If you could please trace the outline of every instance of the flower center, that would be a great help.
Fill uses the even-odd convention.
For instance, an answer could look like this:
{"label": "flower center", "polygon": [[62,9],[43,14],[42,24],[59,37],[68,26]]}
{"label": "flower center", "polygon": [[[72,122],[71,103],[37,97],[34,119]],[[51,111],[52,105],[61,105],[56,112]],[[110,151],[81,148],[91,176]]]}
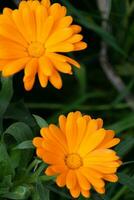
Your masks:
{"label": "flower center", "polygon": [[29,45],[28,50],[28,52],[30,56],[34,57],[38,57],[42,56],[45,50],[43,46],[44,45],[39,42],[33,42]]}
{"label": "flower center", "polygon": [[82,159],[78,154],[74,153],[70,154],[68,154],[65,158],[65,164],[66,164],[68,168],[72,169],[76,169],[80,168],[83,164]]}

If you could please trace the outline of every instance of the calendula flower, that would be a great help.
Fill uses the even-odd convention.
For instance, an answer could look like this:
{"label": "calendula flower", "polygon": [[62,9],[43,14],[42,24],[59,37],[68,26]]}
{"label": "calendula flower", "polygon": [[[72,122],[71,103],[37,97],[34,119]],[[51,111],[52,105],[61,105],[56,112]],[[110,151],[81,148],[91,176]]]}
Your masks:
{"label": "calendula flower", "polygon": [[71,64],[79,68],[80,67],[79,63],[72,59],[60,53],[63,53],[81,50],[86,48],[87,46],[85,42],[82,42],[83,37],[80,33],[81,31],[81,27],[77,25],[72,25],[73,18],[70,16],[66,16],[66,8],[58,3],[55,3],[51,5],[49,0],[42,0],[40,3],[38,0],[34,1],[27,0],[29,1],[23,1],[19,4],[19,8],[14,10],[8,9],[10,8],[5,8],[0,16],[0,71],[2,71],[2,75],[5,77],[12,75],[24,69],[24,85],[26,90],[31,90],[34,84],[36,74],[38,75],[39,81],[42,87],[46,87],[49,80],[54,87],[58,89],[62,88],[62,80],[59,72],[67,73],[68,74],[72,74],[72,69]]}
{"label": "calendula flower", "polygon": [[101,194],[105,193],[105,181],[115,182],[119,179],[116,174],[117,169],[121,164],[120,158],[117,156],[115,151],[110,149],[112,147],[119,143],[121,139],[114,138],[115,134],[114,131],[102,128],[103,122],[101,118],[95,119],[91,119],[91,117],[87,115],[82,116],[82,114],[78,111],[76,112],[70,112],[67,116],[61,115],[59,118],[59,127],[53,124],[51,124],[47,127],[41,129],[41,137],[37,137],[33,139],[33,143],[36,149],[37,156],[41,158],[44,162],[49,164],[49,165],[45,172],[48,176],[57,175],[56,182],[58,186],[62,187],[66,185],[70,192],[73,197],[76,198],[81,194],[85,197],[90,197],[90,189],[93,187],[97,192]]}

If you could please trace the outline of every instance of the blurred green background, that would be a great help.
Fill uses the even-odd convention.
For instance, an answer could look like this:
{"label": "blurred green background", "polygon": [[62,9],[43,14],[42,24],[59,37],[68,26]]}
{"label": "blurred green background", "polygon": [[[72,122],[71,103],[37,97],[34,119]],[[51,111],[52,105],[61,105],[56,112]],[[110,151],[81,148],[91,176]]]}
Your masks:
{"label": "blurred green background", "polygon": [[[32,117],[31,113],[42,117],[49,123],[57,123],[57,119],[58,115],[63,113],[65,114],[70,111],[77,110],[90,115],[94,118],[100,117],[104,119],[104,126],[115,130],[122,140],[121,144],[117,147],[118,153],[122,157],[124,162],[133,161],[121,167],[119,171],[120,175],[120,183],[114,184],[108,184],[106,196],[101,197],[95,194],[91,197],[96,200],[102,199],[107,200],[133,200],[134,198],[134,140],[134,55],[134,1],[128,0],[102,0],[98,1],[80,0],[62,0],[58,1],[53,0],[52,2],[60,2],[68,8],[68,15],[72,15],[75,23],[80,24],[83,28],[84,41],[88,42],[88,47],[86,50],[69,54],[69,55],[77,60],[81,65],[81,70],[74,69],[74,74],[70,76],[66,75],[62,75],[63,81],[63,86],[61,90],[58,90],[54,88],[49,84],[46,89],[41,88],[37,80],[33,89],[29,92],[24,91],[22,79],[23,79],[23,72],[16,74],[13,79],[13,88],[12,90],[11,80],[1,80],[0,104],[5,106],[5,99],[9,99],[3,113],[3,117],[0,117],[0,122],[4,124],[1,130],[5,130],[9,125],[18,121],[26,124],[31,128],[34,133],[39,130],[39,128]],[[56,188],[51,186],[50,191],[52,190],[51,197],[50,199],[61,199],[61,200],[70,198]],[[16,8],[18,1],[14,0],[0,0],[0,12],[5,7]],[[37,199],[45,200],[45,198],[37,197],[30,197],[28,192],[27,197],[22,199]],[[32,157],[29,156],[24,168],[29,165]],[[10,199],[10,195],[7,197],[1,197],[0,199]],[[44,192],[41,184],[39,191]],[[9,151],[11,155],[12,144],[8,151]],[[19,160],[18,168],[21,166],[20,161]],[[3,109],[1,105],[0,110],[1,111]],[[23,141],[18,140],[18,143]]]}

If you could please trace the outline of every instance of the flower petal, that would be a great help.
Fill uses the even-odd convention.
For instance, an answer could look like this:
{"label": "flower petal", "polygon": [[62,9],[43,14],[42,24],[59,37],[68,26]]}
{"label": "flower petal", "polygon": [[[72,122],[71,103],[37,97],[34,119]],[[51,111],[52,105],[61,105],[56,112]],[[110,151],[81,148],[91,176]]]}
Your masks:
{"label": "flower petal", "polygon": [[69,170],[66,177],[66,185],[68,189],[70,189],[75,188],[77,181],[76,175],[74,170]]}
{"label": "flower petal", "polygon": [[5,77],[12,75],[18,72],[24,68],[27,62],[29,62],[30,58],[26,57],[24,58],[19,59],[9,62],[6,66],[5,64],[4,68],[2,72],[2,75]]}
{"label": "flower petal", "polygon": [[43,56],[39,58],[39,65],[41,69],[44,74],[44,75],[48,76],[52,75],[53,71],[53,65],[50,59],[45,56]]}
{"label": "flower petal", "polygon": [[56,181],[57,185],[60,187],[64,187],[66,184],[66,178],[68,171],[66,171],[57,176]]}
{"label": "flower petal", "polygon": [[49,78],[49,80],[54,87],[58,89],[61,89],[62,85],[62,80],[60,74],[56,71],[55,70]]}
{"label": "flower petal", "polygon": [[84,140],[82,141],[84,141],[81,145],[78,151],[82,157],[83,156],[84,156],[93,150],[101,143],[105,136],[105,131],[104,129],[100,129],[96,131],[92,134],[88,136],[90,137],[87,138],[87,140],[86,142],[84,137]]}

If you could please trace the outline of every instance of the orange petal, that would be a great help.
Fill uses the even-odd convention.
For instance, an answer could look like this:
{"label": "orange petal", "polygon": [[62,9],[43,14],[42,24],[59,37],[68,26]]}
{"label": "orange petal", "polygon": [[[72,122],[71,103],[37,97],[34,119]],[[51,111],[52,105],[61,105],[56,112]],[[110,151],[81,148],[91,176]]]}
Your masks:
{"label": "orange petal", "polygon": [[65,131],[66,123],[66,117],[64,115],[60,115],[59,118],[59,124],[60,128],[64,134]]}
{"label": "orange petal", "polygon": [[105,188],[103,187],[98,187],[100,188],[94,187],[96,191],[100,194],[104,194],[105,192]]}
{"label": "orange petal", "polygon": [[72,36],[66,41],[70,43],[75,43],[80,42],[83,38],[84,37],[80,34],[76,34]]}
{"label": "orange petal", "polygon": [[91,186],[88,180],[85,176],[83,176],[79,170],[76,170],[77,179],[79,184],[80,188],[84,190],[90,190]]}
{"label": "orange petal", "polygon": [[81,32],[82,29],[81,26],[77,25],[71,25],[70,28],[72,28],[73,32],[76,34],[80,32]]}
{"label": "orange petal", "polygon": [[98,148],[109,148],[113,146],[114,146],[120,142],[121,141],[117,138],[114,138],[113,140],[114,135],[115,137],[115,132],[111,130],[106,130],[106,134],[104,139],[101,144],[100,144]]}
{"label": "orange petal", "polygon": [[55,28],[57,29],[61,29],[62,27],[62,29],[67,27],[70,26],[71,22],[72,24],[73,18],[70,16],[66,16],[62,18],[61,19],[61,20],[57,22],[59,23],[57,23]]}
{"label": "orange petal", "polygon": [[65,56],[63,57],[67,60],[66,61],[75,66],[78,68],[80,68],[80,64],[76,61],[75,60],[70,58],[70,57]]}
{"label": "orange petal", "polygon": [[79,147],[83,138],[85,135],[85,133],[87,125],[86,119],[83,118],[85,117],[80,117],[77,121],[77,125],[78,129],[76,143],[74,148],[76,152]]}
{"label": "orange petal", "polygon": [[69,171],[66,171],[57,176],[56,181],[57,185],[60,187],[64,187],[66,184],[66,180],[67,172]]}
{"label": "orange petal", "polygon": [[66,16],[67,12],[67,10],[65,6],[61,6],[60,11],[60,18],[62,18]]}
{"label": "orange petal", "polygon": [[49,15],[54,17],[55,21],[59,19],[60,17],[61,19],[61,14],[60,16],[61,12],[61,5],[59,3],[55,3],[51,5],[49,9]]}
{"label": "orange petal", "polygon": [[47,53],[46,55],[50,58],[57,61],[63,62],[67,62],[79,68],[80,68],[80,66],[78,62],[73,59],[70,58],[66,56],[60,54],[54,53],[50,52],[52,53]]}
{"label": "orange petal", "polygon": [[48,39],[45,44],[45,47],[48,48],[51,46],[53,46],[64,41],[69,38],[72,34],[72,29],[68,28],[64,28],[64,29],[59,30],[53,33]]}
{"label": "orange petal", "polygon": [[35,30],[36,31],[34,14],[33,13],[29,6],[26,4],[23,5],[22,3],[21,8],[21,12],[24,25],[24,28],[26,32],[29,37],[29,42],[33,41],[32,42],[36,40],[36,34]]}
{"label": "orange petal", "polygon": [[100,118],[99,118],[96,120],[98,125],[98,129],[102,128],[103,126],[103,120]]}
{"label": "orange petal", "polygon": [[7,26],[6,24],[2,24],[0,27],[0,35],[4,37],[4,38],[8,38],[8,39],[18,43],[25,47],[27,47],[27,42],[25,40],[17,30],[18,29],[16,29],[13,27],[9,25]]}
{"label": "orange petal", "polygon": [[48,47],[46,50],[46,52],[70,52],[74,50],[74,45],[71,44],[66,42],[62,42],[54,46]]}
{"label": "orange petal", "polygon": [[46,169],[45,173],[48,175],[52,175],[49,173],[53,173],[53,175],[61,174],[68,171],[67,167],[63,164],[62,165],[58,164],[55,164],[50,166]]}
{"label": "orange petal", "polygon": [[0,71],[2,71],[5,65],[9,63],[10,61],[11,60],[6,61],[8,60],[0,59]]}
{"label": "orange petal", "polygon": [[119,138],[115,138],[113,139],[109,142],[102,145],[100,146],[103,148],[110,148],[116,145],[120,142],[120,139]]}
{"label": "orange petal", "polygon": [[71,189],[75,188],[77,181],[76,175],[74,170],[69,170],[66,177],[66,185],[68,189]]}
{"label": "orange petal", "polygon": [[77,42],[79,43],[75,43],[74,46],[74,50],[77,51],[82,50],[87,48],[87,43],[83,42]]}
{"label": "orange petal", "polygon": [[26,64],[25,69],[25,76],[28,77],[35,76],[36,72],[37,72],[38,60],[35,58],[33,58]]}
{"label": "orange petal", "polygon": [[52,61],[54,65],[57,70],[63,73],[67,73],[70,74],[71,72],[71,65],[65,62],[55,61],[57,60],[52,60]]}
{"label": "orange petal", "polygon": [[38,75],[39,81],[42,87],[45,88],[47,86],[48,82],[48,76],[45,76],[41,68],[39,67],[38,71]]}
{"label": "orange petal", "polygon": [[3,10],[3,14],[9,16],[10,17],[12,13],[12,9],[8,8],[4,8]]}
{"label": "orange petal", "polygon": [[37,148],[36,151],[37,156],[42,159],[44,154],[44,149],[42,148]]}
{"label": "orange petal", "polygon": [[47,10],[43,5],[39,5],[36,9],[35,13],[36,23],[36,31],[37,37],[36,35],[37,41],[40,41],[40,37],[42,36],[42,29],[47,18],[48,14],[47,15]]}
{"label": "orange petal", "polygon": [[67,144],[65,136],[58,127],[52,124],[49,125],[49,129],[51,133],[51,134],[56,141],[60,144],[62,145],[60,146],[63,146],[65,150],[65,154],[67,150]]}
{"label": "orange petal", "polygon": [[85,198],[89,198],[90,197],[90,193],[89,190],[85,190],[81,189],[81,193]]}
{"label": "orange petal", "polygon": [[46,56],[50,58],[51,60],[55,59],[54,60],[62,62],[66,62],[66,58],[64,56],[57,53],[52,53],[54,52],[50,53],[46,53]]}
{"label": "orange petal", "polygon": [[42,142],[44,140],[40,137],[35,137],[32,142],[35,147],[41,147],[42,146]]}
{"label": "orange petal", "polygon": [[56,71],[55,70],[49,78],[49,80],[54,87],[58,89],[61,89],[62,85],[62,80],[60,74]]}
{"label": "orange petal", "polygon": [[35,76],[37,71],[38,61],[35,57],[34,59],[32,59],[26,64],[25,71],[24,70],[25,74],[23,79],[24,85],[26,90],[28,91],[32,89],[35,81]]}
{"label": "orange petal", "polygon": [[46,170],[45,169],[45,174],[49,176],[52,176],[57,174],[55,173],[57,172],[53,171],[53,166],[48,166]]}
{"label": "orange petal", "polygon": [[24,23],[22,17],[22,16],[19,10],[17,10],[17,9],[12,12],[12,17],[16,26],[17,26],[17,28],[22,35],[26,41],[27,42],[29,42],[29,38],[26,31],[24,31]]}
{"label": "orange petal", "polygon": [[[53,147],[57,148],[57,151],[61,151],[61,153],[66,153],[66,145],[63,145],[66,143],[59,142],[59,139],[57,138],[58,137],[53,135],[56,134],[51,131],[50,130],[50,129],[46,127],[47,128],[42,128],[41,130],[41,134],[43,138],[44,138],[46,143],[48,143],[47,146],[49,143],[50,149],[54,150],[53,149],[52,147],[55,146]],[[45,149],[45,142],[43,145]]]}
{"label": "orange petal", "polygon": [[[10,43],[6,44],[5,42],[5,45],[5,47],[1,47],[1,44],[0,47],[0,59],[17,59],[25,57],[29,56],[28,55],[28,54],[16,45],[9,45],[12,44]],[[9,47],[10,47],[12,48],[10,49]],[[8,45],[10,46],[6,46],[7,45]]]}
{"label": "orange petal", "polygon": [[95,164],[91,165],[91,169],[92,168],[96,170],[101,173],[105,174],[114,173],[117,171],[117,167],[110,167],[110,163],[106,163],[108,164],[106,166],[98,165],[100,164]]}
{"label": "orange petal", "polygon": [[43,159],[43,161],[49,164],[64,164],[64,162],[63,157],[60,156],[56,154],[46,151],[45,152],[42,159]]}
{"label": "orange petal", "polygon": [[45,76],[49,76],[52,75],[53,69],[53,65],[50,59],[45,56],[43,56],[39,58],[39,65],[41,69]]}
{"label": "orange petal", "polygon": [[93,150],[101,143],[105,136],[105,131],[104,129],[100,129],[96,131],[90,135],[89,133],[89,138],[88,136],[87,141],[85,141],[85,137],[81,145],[80,146],[79,150],[78,151],[82,157],[83,156],[84,156]]}
{"label": "orange petal", "polygon": [[88,180],[93,186],[99,188],[100,187],[104,187],[105,184],[103,180],[101,180],[100,176],[99,178],[99,173],[97,177],[96,176],[96,172],[92,171],[91,172],[89,168],[83,168],[85,167],[81,168],[80,172],[81,170],[81,172]]}
{"label": "orange petal", "polygon": [[41,0],[41,4],[47,8],[49,8],[51,4],[50,0]]}
{"label": "orange petal", "polygon": [[70,190],[71,195],[75,198],[78,198],[80,194],[80,189],[79,185],[76,185],[76,187],[71,189]]}
{"label": "orange petal", "polygon": [[2,74],[4,77],[12,75],[18,72],[24,68],[26,64],[30,59],[31,58],[26,57],[24,58],[9,62],[8,64],[4,66],[4,68],[2,72]]}
{"label": "orange petal", "polygon": [[50,33],[52,29],[54,21],[54,18],[51,16],[50,16],[46,19],[45,23],[42,24],[44,24],[42,28],[42,32],[40,36],[40,38],[38,38],[39,42],[45,43],[45,42],[49,36]]}
{"label": "orange petal", "polygon": [[23,80],[25,89],[25,90],[30,91],[33,87],[35,80],[35,76],[29,77],[25,77],[25,75]]}
{"label": "orange petal", "polygon": [[110,182],[117,182],[118,180],[118,176],[114,174],[105,174],[104,177],[104,179]]}
{"label": "orange petal", "polygon": [[75,120],[76,120],[75,115],[75,113],[74,112],[70,112],[67,117],[66,128],[66,134],[67,142],[70,154],[73,150],[76,142],[77,131],[77,128]]}

